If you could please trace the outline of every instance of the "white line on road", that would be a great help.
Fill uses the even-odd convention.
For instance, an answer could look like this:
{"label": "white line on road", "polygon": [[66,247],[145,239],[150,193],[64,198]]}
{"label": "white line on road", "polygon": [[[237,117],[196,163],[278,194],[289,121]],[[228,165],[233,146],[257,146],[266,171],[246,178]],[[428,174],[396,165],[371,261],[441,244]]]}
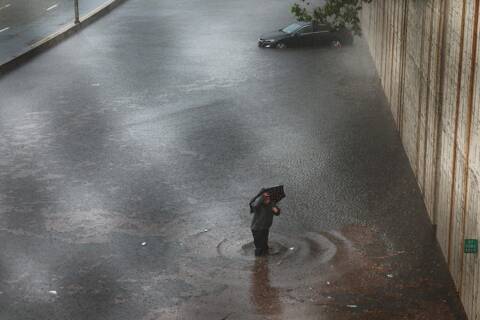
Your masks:
{"label": "white line on road", "polygon": [[58,5],[59,4],[55,4],[51,6],[46,9],[46,11],[49,11],[56,8]]}
{"label": "white line on road", "polygon": [[0,29],[0,33],[6,31],[10,29],[9,27],[4,27],[6,28]]}
{"label": "white line on road", "polygon": [[0,10],[5,9],[11,6],[11,4],[6,4],[5,6],[1,7],[0,6]]}

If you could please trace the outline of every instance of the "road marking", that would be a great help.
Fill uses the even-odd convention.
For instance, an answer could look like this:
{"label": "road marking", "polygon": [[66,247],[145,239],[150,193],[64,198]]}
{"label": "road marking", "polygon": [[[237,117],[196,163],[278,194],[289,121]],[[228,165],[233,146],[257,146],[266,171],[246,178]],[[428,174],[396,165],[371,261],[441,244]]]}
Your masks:
{"label": "road marking", "polygon": [[0,29],[0,33],[6,31],[10,29],[9,27],[4,27],[6,28]]}
{"label": "road marking", "polygon": [[51,6],[46,9],[46,11],[49,11],[56,8],[58,5],[59,4],[55,4]]}
{"label": "road marking", "polygon": [[6,4],[5,6],[1,7],[0,6],[0,10],[5,9],[11,6],[11,4]]}

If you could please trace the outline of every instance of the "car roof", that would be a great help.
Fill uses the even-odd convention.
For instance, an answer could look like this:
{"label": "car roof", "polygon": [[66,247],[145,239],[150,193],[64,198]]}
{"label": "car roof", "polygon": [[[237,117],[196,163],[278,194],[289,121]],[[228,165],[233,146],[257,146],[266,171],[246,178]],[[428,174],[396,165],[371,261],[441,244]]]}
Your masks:
{"label": "car roof", "polygon": [[[295,23],[303,27],[306,26],[312,25],[313,24],[312,21],[296,21]],[[326,24],[325,23],[321,23],[317,22],[316,25],[319,26],[326,26]]]}
{"label": "car roof", "polygon": [[312,23],[308,21],[296,21],[295,23],[302,26],[302,27],[304,26],[311,25]]}

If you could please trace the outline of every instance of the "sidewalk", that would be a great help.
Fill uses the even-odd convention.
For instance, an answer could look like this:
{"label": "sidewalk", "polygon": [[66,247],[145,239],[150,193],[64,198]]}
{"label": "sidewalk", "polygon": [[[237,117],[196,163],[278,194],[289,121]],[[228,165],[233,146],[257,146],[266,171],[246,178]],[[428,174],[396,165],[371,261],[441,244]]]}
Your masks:
{"label": "sidewalk", "polygon": [[[26,0],[13,1],[9,0],[0,0],[0,69],[7,64],[37,48],[55,40],[76,28],[74,24],[74,4],[73,0],[39,0],[34,3]],[[83,24],[88,20],[104,10],[109,8],[111,4],[118,2],[114,0],[79,0],[79,6],[80,20]]]}

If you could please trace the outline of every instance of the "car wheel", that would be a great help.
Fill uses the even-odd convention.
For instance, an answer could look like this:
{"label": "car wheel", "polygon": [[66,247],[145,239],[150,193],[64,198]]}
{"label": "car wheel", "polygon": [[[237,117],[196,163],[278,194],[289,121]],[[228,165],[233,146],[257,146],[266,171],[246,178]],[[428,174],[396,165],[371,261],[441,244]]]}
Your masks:
{"label": "car wheel", "polygon": [[279,49],[283,49],[287,48],[286,44],[282,42],[280,42],[276,44],[276,48]]}

